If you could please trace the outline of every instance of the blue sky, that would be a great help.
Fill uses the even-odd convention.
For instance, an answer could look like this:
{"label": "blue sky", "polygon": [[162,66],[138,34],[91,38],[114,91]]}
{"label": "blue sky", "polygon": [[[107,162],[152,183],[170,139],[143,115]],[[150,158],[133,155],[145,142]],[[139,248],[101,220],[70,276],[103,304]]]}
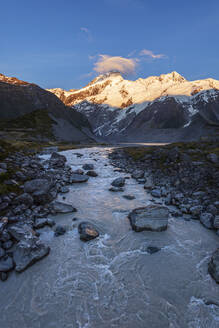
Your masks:
{"label": "blue sky", "polygon": [[78,1],[70,0],[9,0],[0,2],[1,17],[0,22],[0,72],[9,76],[16,76],[21,79],[36,83],[45,88],[59,87],[67,89],[82,87],[98,74],[111,69],[121,68],[126,77],[134,80],[140,77],[145,78],[151,75],[158,75],[176,70],[190,80],[212,77],[219,80],[219,0],[183,0],[82,0]]}

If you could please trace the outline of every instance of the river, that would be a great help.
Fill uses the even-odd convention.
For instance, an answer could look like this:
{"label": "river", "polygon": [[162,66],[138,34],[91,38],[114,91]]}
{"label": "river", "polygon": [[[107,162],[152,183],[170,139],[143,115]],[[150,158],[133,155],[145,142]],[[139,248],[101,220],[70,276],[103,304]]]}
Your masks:
{"label": "river", "polygon": [[[181,218],[170,218],[168,229],[163,232],[133,232],[126,215],[133,209],[150,203],[150,195],[134,179],[127,179],[124,193],[114,193],[107,190],[114,178],[128,175],[117,171],[110,163],[107,155],[113,148],[96,147],[84,149],[71,150],[63,152],[73,169],[81,168],[84,163],[93,163],[99,177],[90,178],[87,183],[71,185],[69,193],[65,194],[65,202],[72,204],[78,209],[77,213],[54,216],[56,223],[66,225],[67,231],[64,236],[56,237],[50,228],[44,228],[41,232],[41,238],[51,246],[50,255],[38,262],[21,274],[12,273],[7,281],[0,284],[0,328],[145,328],[219,328],[219,306],[210,303],[219,302],[219,287],[207,272],[207,265],[212,253],[219,245],[219,238],[214,232],[206,229],[197,220],[186,221]],[[88,220],[96,225],[100,233],[100,237],[87,243],[80,241],[76,226],[82,219]],[[146,250],[149,245],[162,247],[159,252],[150,255]],[[131,201],[121,196],[128,193],[137,197]],[[76,157],[79,152],[83,157]],[[80,220],[73,221],[74,216]],[[62,194],[57,198],[62,200]]]}

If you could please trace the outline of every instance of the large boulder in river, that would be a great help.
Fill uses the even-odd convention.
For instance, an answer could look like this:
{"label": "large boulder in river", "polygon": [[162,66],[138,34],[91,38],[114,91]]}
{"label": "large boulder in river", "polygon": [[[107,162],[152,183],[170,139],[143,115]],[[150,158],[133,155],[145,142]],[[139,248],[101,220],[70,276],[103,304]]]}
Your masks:
{"label": "large boulder in river", "polygon": [[35,203],[40,204],[45,204],[52,201],[56,196],[57,195],[57,191],[54,182],[47,179],[33,179],[33,180],[25,182],[24,187],[24,192],[26,193],[30,193],[33,198]]}
{"label": "large boulder in river", "polygon": [[166,230],[167,228],[168,222],[169,212],[168,208],[164,206],[154,205],[150,205],[148,206],[134,209],[129,215],[128,217],[133,230],[137,232],[144,231],[144,230],[153,231],[157,231],[157,232]]}
{"label": "large boulder in river", "polygon": [[219,247],[213,254],[210,261],[208,265],[208,271],[218,284],[219,282]]}
{"label": "large boulder in river", "polygon": [[80,235],[80,239],[84,241],[88,241],[93,239],[99,236],[99,232],[96,229],[91,223],[84,221],[85,222],[81,222],[78,227],[78,231]]}
{"label": "large boulder in river", "polygon": [[50,203],[50,207],[52,211],[52,212],[57,213],[68,213],[75,212],[78,210],[71,205],[72,204],[67,204],[62,202],[56,201],[55,201],[51,204]]}
{"label": "large boulder in river", "polygon": [[14,254],[15,269],[17,272],[21,272],[28,268],[30,266],[44,257],[49,254],[50,250],[50,248],[46,245],[41,242],[38,238],[34,237],[32,238],[23,240],[18,243],[15,250]]}
{"label": "large boulder in river", "polygon": [[111,183],[112,186],[117,187],[123,187],[125,184],[125,178],[121,177],[117,178]]}
{"label": "large boulder in river", "polygon": [[65,166],[65,164],[67,160],[65,156],[60,154],[56,152],[53,152],[50,158],[49,163],[50,167],[55,168],[64,168]]}

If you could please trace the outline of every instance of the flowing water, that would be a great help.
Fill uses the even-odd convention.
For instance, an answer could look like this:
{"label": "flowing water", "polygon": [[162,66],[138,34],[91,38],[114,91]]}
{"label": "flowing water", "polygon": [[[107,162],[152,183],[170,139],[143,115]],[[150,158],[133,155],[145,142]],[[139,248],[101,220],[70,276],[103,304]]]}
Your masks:
{"label": "flowing water", "polygon": [[[150,198],[141,185],[131,178],[126,180],[125,194],[132,194],[137,198],[130,201],[122,197],[122,193],[111,193],[108,189],[113,179],[119,176],[127,176],[127,174],[114,171],[114,167],[110,165],[107,155],[113,149],[107,148],[90,148],[63,152],[73,169],[79,168],[86,163],[93,163],[99,176],[95,178],[91,177],[87,183],[72,185],[65,201],[72,204],[78,209],[77,213],[54,216],[56,223],[67,225],[67,234],[56,238],[50,228],[42,230],[41,236],[51,247],[50,255],[37,263],[21,274],[12,273],[6,283],[0,283],[0,328],[7,328],[121,328],[219,328],[219,306],[212,304],[206,306],[206,299],[210,303],[219,302],[219,287],[207,272],[207,264],[212,253],[219,245],[219,239],[214,232],[207,230],[197,221],[185,221],[181,218],[171,218],[166,232],[145,232],[137,233],[131,230],[127,215],[133,208],[150,204]],[[98,227],[100,237],[87,243],[80,241],[77,229],[77,221],[71,221],[74,217],[91,221]],[[161,247],[161,251],[150,255],[146,250],[149,245]],[[80,158],[75,154],[79,152],[84,155]]]}

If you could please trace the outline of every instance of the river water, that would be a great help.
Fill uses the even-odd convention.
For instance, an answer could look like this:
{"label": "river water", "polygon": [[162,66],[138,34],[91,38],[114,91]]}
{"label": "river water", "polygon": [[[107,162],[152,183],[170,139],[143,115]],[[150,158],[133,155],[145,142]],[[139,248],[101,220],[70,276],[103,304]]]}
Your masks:
{"label": "river water", "polygon": [[[62,236],[56,238],[50,228],[42,230],[41,238],[51,246],[51,254],[20,274],[12,273],[7,281],[0,284],[0,328],[144,328],[219,328],[219,306],[205,303],[219,302],[219,287],[207,272],[207,265],[212,253],[219,245],[219,238],[214,232],[206,229],[197,221],[186,221],[181,218],[170,218],[167,232],[143,232],[137,233],[131,230],[127,215],[133,208],[150,204],[150,197],[143,188],[143,186],[132,179],[126,179],[125,193],[115,193],[108,191],[111,181],[119,176],[128,176],[124,173],[114,172],[115,168],[109,164],[107,156],[112,148],[90,148],[63,152],[73,169],[81,168],[84,163],[93,163],[98,174],[96,178],[91,177],[87,183],[72,185],[69,193],[65,194],[65,202],[72,204],[78,209],[77,213],[54,216],[56,223],[66,225],[68,231]],[[80,241],[76,226],[81,219],[88,220],[96,225],[100,233],[100,237],[87,243]],[[150,255],[146,250],[149,245],[161,247],[161,251]],[[122,197],[123,194],[132,194],[137,198],[131,201]],[[75,153],[82,153],[83,157],[77,157]],[[71,221],[76,216],[79,220]]]}

